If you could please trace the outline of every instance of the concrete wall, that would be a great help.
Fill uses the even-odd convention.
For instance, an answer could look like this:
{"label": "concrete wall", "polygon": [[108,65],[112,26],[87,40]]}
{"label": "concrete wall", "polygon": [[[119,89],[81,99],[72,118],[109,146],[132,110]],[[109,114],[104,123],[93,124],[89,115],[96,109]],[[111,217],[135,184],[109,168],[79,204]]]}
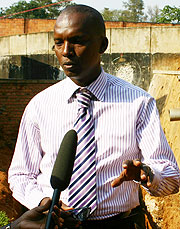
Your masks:
{"label": "concrete wall", "polygon": [[110,45],[108,51],[112,53],[118,52],[125,53],[149,53],[153,54],[158,53],[180,53],[180,39],[177,38],[180,37],[180,27],[147,27],[141,28],[143,27],[139,28],[127,28],[109,29],[108,33],[107,34],[110,41]]}
{"label": "concrete wall", "polygon": [[23,55],[42,54],[55,54],[52,50],[53,42],[53,32],[43,32],[41,33],[37,33],[22,35],[18,35],[10,36],[0,37],[0,45],[1,49],[0,52],[0,56],[19,55]]}
{"label": "concrete wall", "polygon": [[[175,27],[171,26],[167,27],[157,27],[135,27],[113,28],[107,28],[107,36],[109,40],[109,45],[107,50],[103,56],[102,54],[102,64],[105,70],[110,73],[129,81],[147,90],[154,71],[161,70],[179,71],[180,67],[180,39],[176,39],[180,36],[180,27]],[[59,64],[52,48],[54,43],[53,38],[53,32],[41,32],[43,33],[38,33],[0,37],[0,78],[43,79],[63,79],[64,77],[63,73],[59,68]]]}
{"label": "concrete wall", "polygon": [[[107,29],[107,36],[109,40],[109,45],[106,53],[152,53],[150,54],[159,53],[180,53],[180,39],[177,38],[180,37],[180,27],[132,27],[130,28],[115,28]],[[38,33],[21,35],[17,35],[4,37],[0,37],[0,45],[1,49],[0,52],[0,56],[17,55],[47,54],[54,54],[52,47],[54,43],[53,38],[53,32],[41,32],[43,33]]]}

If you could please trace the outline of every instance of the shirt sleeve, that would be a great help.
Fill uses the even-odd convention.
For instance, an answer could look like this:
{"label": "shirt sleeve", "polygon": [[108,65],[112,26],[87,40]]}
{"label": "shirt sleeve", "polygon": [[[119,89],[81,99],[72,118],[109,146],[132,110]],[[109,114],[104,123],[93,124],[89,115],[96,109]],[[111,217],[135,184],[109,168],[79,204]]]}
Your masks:
{"label": "shirt sleeve", "polygon": [[174,155],[166,139],[165,135],[163,131],[160,123],[159,114],[157,109],[155,100],[150,96],[145,103],[144,103],[139,111],[139,118],[137,124],[137,141],[141,152],[142,158],[142,162],[149,166],[152,170],[154,174],[154,178],[152,184],[152,186],[148,189],[145,185],[144,187],[151,195],[158,196],[163,196],[176,193],[179,191],[180,179],[180,175],[178,166]]}
{"label": "shirt sleeve", "polygon": [[43,191],[41,186],[37,184],[37,178],[40,173],[40,165],[42,158],[41,140],[40,135],[40,131],[38,125],[35,121],[34,113],[32,104],[29,104],[26,108],[22,118],[20,126],[14,154],[9,170],[8,176],[8,180],[10,184],[10,188],[12,191],[13,197],[19,201],[23,205],[30,209],[36,207],[43,198],[46,197]]}

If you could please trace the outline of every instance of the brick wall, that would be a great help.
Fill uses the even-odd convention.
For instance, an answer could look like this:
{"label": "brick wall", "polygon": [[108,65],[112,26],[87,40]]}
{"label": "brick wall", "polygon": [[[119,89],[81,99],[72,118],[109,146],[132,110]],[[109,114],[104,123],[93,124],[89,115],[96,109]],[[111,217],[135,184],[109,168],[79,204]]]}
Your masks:
{"label": "brick wall", "polygon": [[24,22],[23,20],[13,19],[1,19],[0,22],[0,36],[6,36],[18,34],[23,34],[24,32]]}
{"label": "brick wall", "polygon": [[58,81],[50,80],[0,80],[0,137],[0,171],[7,172],[11,159],[16,141],[20,120],[23,113],[25,107],[32,97],[39,92]]}
{"label": "brick wall", "polygon": [[18,132],[20,121],[24,110],[27,104],[34,95],[51,85],[58,81],[50,80],[0,80],[0,210],[5,211],[9,218],[14,219],[18,218],[24,210],[20,203],[13,198],[8,184],[7,173],[11,160],[13,154]]}
{"label": "brick wall", "polygon": [[105,22],[106,28],[115,28],[130,27],[146,27],[161,26],[180,26],[180,24],[164,23],[159,23],[143,22],[131,22],[115,21],[117,22],[113,21],[115,22],[111,21],[107,21]]}
{"label": "brick wall", "polygon": [[[0,19],[0,36],[18,35],[30,33],[46,32],[53,31],[54,25],[56,20],[54,19],[20,19],[16,18],[18,19]],[[159,26],[180,26],[180,24],[168,24],[160,23],[162,24],[143,22],[140,23],[136,22],[124,22],[116,21],[118,22],[107,21],[106,23],[105,21],[106,27],[107,28],[112,28],[131,27],[140,27]]]}
{"label": "brick wall", "polygon": [[0,36],[18,35],[30,33],[46,32],[53,31],[55,20],[51,19],[52,20],[44,19],[0,19]]}

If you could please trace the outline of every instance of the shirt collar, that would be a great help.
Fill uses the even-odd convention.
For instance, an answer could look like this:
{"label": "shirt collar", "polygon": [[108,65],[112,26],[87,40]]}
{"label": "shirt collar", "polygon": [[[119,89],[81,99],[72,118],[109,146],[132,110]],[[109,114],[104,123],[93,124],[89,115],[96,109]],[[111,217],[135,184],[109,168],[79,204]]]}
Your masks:
{"label": "shirt collar", "polygon": [[86,87],[98,100],[103,101],[104,99],[105,89],[106,91],[107,78],[105,73],[102,67],[101,69],[101,73],[97,79],[90,84],[90,85]]}
{"label": "shirt collar", "polygon": [[73,101],[73,98],[74,92],[78,90],[79,86],[74,83],[69,77],[66,77],[65,82],[66,80],[66,84],[64,85],[65,87],[65,98],[68,103]]}
{"label": "shirt collar", "polygon": [[[107,82],[107,78],[105,73],[103,69],[101,67],[101,72],[97,79],[90,84],[89,86],[85,87],[86,88],[95,96],[97,100],[103,101],[105,91]],[[74,83],[71,79],[67,77],[65,80],[66,80],[66,82],[68,90],[66,92],[66,98],[68,102],[68,103],[73,101],[74,97],[73,96],[76,90],[77,91],[79,88],[79,86]]]}

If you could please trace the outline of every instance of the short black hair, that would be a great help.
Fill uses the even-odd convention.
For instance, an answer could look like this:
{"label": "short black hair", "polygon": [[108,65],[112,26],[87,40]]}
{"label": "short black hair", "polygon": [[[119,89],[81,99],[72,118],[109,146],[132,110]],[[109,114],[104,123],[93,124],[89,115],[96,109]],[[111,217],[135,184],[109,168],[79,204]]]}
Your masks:
{"label": "short black hair", "polygon": [[106,32],[104,20],[101,14],[95,9],[89,6],[80,4],[76,4],[78,5],[72,5],[68,6],[64,9],[61,11],[60,15],[64,13],[78,13],[87,14],[88,18],[95,22],[96,31],[100,34],[104,36],[105,36]]}

